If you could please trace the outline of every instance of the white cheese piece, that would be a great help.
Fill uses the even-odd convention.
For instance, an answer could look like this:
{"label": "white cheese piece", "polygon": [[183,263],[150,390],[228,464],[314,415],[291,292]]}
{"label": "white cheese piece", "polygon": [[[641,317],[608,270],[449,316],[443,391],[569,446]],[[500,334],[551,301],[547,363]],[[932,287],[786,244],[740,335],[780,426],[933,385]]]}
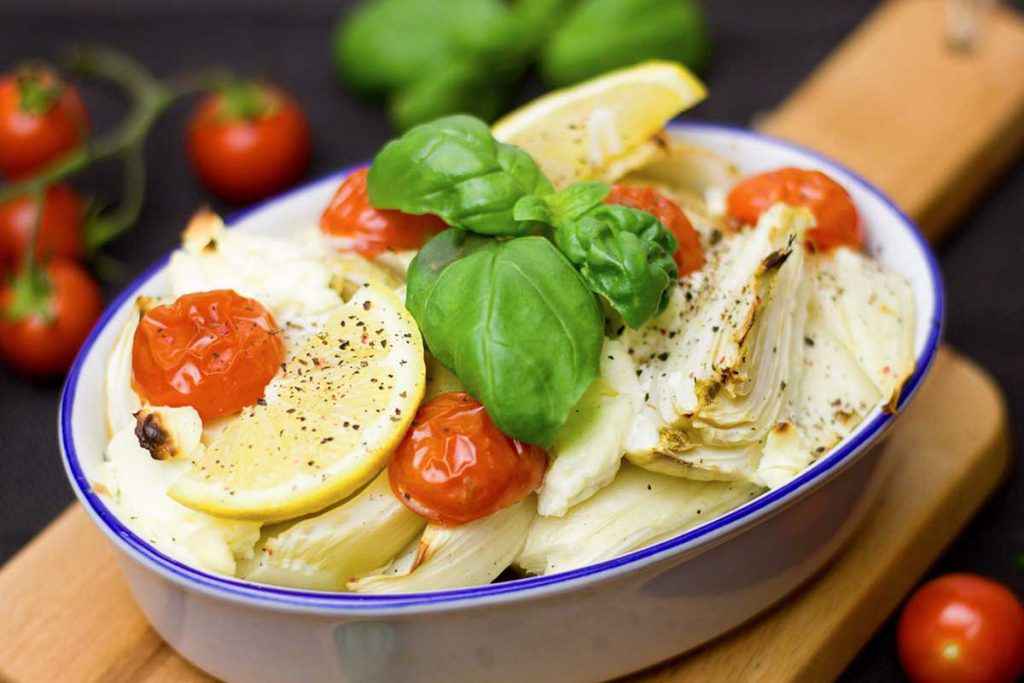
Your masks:
{"label": "white cheese piece", "polygon": [[189,293],[223,289],[231,289],[244,296],[253,298],[269,308],[279,323],[298,316],[311,316],[321,314],[340,304],[340,297],[330,286],[332,275],[325,263],[318,242],[305,243],[231,230],[220,229],[204,236],[206,241],[193,238],[186,232],[186,248],[177,250],[172,256],[169,268],[174,298]]}
{"label": "white cheese piece", "polygon": [[183,459],[157,461],[140,446],[133,428],[118,431],[107,448],[104,481],[107,496],[119,519],[137,534],[171,557],[198,568],[228,575],[235,574],[236,560],[251,556],[252,550],[259,537],[260,523],[224,520],[186,508],[166,495],[166,491],[189,464]]}
{"label": "white cheese piece", "polygon": [[816,259],[814,306],[819,310],[823,322],[834,337],[850,351],[886,401],[894,401],[907,378],[913,371],[914,309],[913,294],[909,284],[902,276],[885,270],[876,262],[866,256],[846,248],[841,248]]}

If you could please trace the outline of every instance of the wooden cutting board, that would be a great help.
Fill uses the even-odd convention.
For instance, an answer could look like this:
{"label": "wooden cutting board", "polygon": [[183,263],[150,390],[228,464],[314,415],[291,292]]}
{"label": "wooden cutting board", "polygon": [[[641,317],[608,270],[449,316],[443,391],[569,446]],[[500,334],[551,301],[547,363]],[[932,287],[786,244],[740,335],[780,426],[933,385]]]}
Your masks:
{"label": "wooden cutting board", "polygon": [[[805,85],[761,125],[765,130],[817,148],[844,161],[881,186],[921,222],[926,234],[937,240],[1003,166],[1017,157],[1024,133],[1024,24],[1007,10],[996,11],[988,23],[976,52],[954,54],[945,49],[943,4],[937,0],[902,0],[882,7],[835,52]],[[816,580],[778,608],[699,651],[634,677],[638,680],[679,683],[685,681],[822,681],[834,678],[995,488],[1008,467],[1010,454],[1005,408],[999,390],[981,369],[949,349],[942,349],[931,375],[893,433],[886,451],[892,466],[878,504],[848,549]],[[135,606],[115,561],[115,552],[75,504],[0,570],[0,681],[198,682],[210,680],[164,645]]]}
{"label": "wooden cutting board", "polygon": [[[649,682],[824,681],[834,677],[995,487],[1008,465],[1005,411],[999,391],[979,368],[954,352],[943,349],[927,382],[891,436],[886,455],[892,459],[892,470],[875,509],[849,547],[821,577],[776,610],[701,651],[635,678]],[[0,680],[16,682],[198,683],[212,680],[166,647],[135,606],[115,560],[115,551],[76,503],[0,571]]]}

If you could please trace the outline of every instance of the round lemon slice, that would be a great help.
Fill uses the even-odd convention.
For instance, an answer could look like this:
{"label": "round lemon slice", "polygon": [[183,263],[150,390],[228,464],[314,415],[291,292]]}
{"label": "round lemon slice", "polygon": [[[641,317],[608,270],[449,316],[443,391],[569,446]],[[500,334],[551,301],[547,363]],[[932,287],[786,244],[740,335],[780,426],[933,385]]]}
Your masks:
{"label": "round lemon slice", "polygon": [[706,88],[691,72],[677,62],[651,61],[631,67],[611,72],[572,87],[552,92],[503,117],[492,127],[493,134],[498,140],[518,146],[529,152],[556,187],[563,187],[577,180],[592,179],[611,180],[643,162],[659,150],[659,145],[653,139],[673,117],[703,100],[706,95]]}
{"label": "round lemon slice", "polygon": [[367,284],[328,317],[322,325],[289,348],[281,370],[267,388],[264,400],[245,409],[210,436],[210,442],[193,455],[190,469],[168,490],[169,496],[188,507],[221,517],[272,522],[316,512],[349,496],[371,479],[383,466],[408,427],[421,400],[425,386],[424,348],[417,325],[395,294],[386,288]]}

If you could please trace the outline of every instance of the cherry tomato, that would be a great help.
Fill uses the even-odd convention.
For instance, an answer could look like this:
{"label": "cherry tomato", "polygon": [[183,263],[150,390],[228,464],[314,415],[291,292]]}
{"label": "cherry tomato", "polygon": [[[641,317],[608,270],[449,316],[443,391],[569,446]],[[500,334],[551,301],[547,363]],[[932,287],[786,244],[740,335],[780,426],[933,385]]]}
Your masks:
{"label": "cherry tomato", "polygon": [[0,355],[11,367],[28,375],[39,376],[53,375],[67,370],[102,310],[102,300],[99,287],[84,269],[73,261],[53,260],[45,268],[43,285],[36,290],[35,301],[25,312],[16,310],[26,304],[26,294],[22,286],[26,281],[20,280],[7,284],[0,293]]}
{"label": "cherry tomato", "polygon": [[80,145],[89,130],[88,117],[83,103],[75,87],[64,82],[50,70],[43,67],[28,67],[0,77],[0,170],[10,179],[25,178]]}
{"label": "cherry tomato", "polygon": [[916,683],[1007,683],[1018,680],[1024,670],[1024,607],[1007,588],[986,578],[967,574],[951,574],[934,580],[919,588],[904,607],[898,626],[898,639],[900,659],[909,677]]}
{"label": "cherry tomato", "polygon": [[[41,219],[35,241],[36,258],[42,261],[55,257],[81,261],[85,254],[82,230],[86,205],[83,199],[67,184],[59,184],[48,187],[44,196]],[[35,199],[30,196],[22,196],[0,204],[0,261],[9,265],[20,264],[36,222],[37,212]]]}
{"label": "cherry tomato", "polygon": [[354,251],[368,258],[372,258],[387,250],[396,251],[418,249],[433,236],[448,227],[439,217],[432,215],[413,215],[394,210],[378,210],[370,204],[367,187],[368,169],[363,168],[349,175],[339,187],[320,219],[320,229],[329,236],[338,238],[339,248],[348,251]]}
{"label": "cherry tomato", "polygon": [[224,199],[240,203],[260,199],[285,189],[299,179],[308,165],[311,153],[310,129],[306,117],[294,99],[281,90],[268,85],[244,83],[233,85],[205,97],[192,114],[187,130],[187,148],[194,170],[209,189]]}
{"label": "cherry tomato", "polygon": [[168,406],[193,406],[204,420],[234,413],[257,402],[284,359],[284,347],[271,313],[259,302],[242,296],[231,290],[216,290],[184,295],[172,303],[153,308],[142,317],[134,338],[133,351],[133,377],[136,390],[152,404]]}
{"label": "cherry tomato", "polygon": [[778,202],[807,207],[815,216],[818,225],[807,233],[807,243],[816,250],[825,251],[842,245],[857,250],[863,249],[864,241],[857,210],[849,193],[833,179],[818,171],[786,167],[747,178],[733,187],[727,198],[727,209],[729,214],[744,224],[754,225],[763,212]]}
{"label": "cherry tomato", "polygon": [[620,204],[652,214],[659,219],[662,223],[676,238],[678,246],[674,256],[681,277],[698,270],[704,265],[705,259],[699,236],[687,217],[676,203],[649,187],[622,185],[614,185],[605,200],[608,204]]}
{"label": "cherry tomato", "polygon": [[455,392],[440,395],[421,406],[409,430],[397,449],[389,467],[389,478],[393,492],[410,509],[432,521],[447,525],[457,525],[485,517],[526,497],[540,485],[547,465],[547,457],[543,450],[507,436],[496,427],[482,405],[466,393]]}

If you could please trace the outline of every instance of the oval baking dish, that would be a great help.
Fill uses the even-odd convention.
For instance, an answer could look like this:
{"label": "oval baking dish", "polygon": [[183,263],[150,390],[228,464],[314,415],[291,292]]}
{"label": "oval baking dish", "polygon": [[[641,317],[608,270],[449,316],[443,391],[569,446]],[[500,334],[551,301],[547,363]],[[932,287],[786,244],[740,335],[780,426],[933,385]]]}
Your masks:
{"label": "oval baking dish", "polygon": [[[610,678],[640,669],[704,643],[764,610],[813,575],[845,543],[869,506],[884,464],[880,438],[896,420],[928,370],[937,349],[943,313],[942,283],[933,255],[911,221],[870,184],[838,164],[797,146],[741,129],[716,125],[687,123],[671,125],[672,134],[731,159],[744,174],[786,165],[822,169],[848,189],[861,212],[872,255],[911,282],[916,304],[915,371],[906,384],[895,414],[875,410],[838,446],[788,483],[678,536],[611,560],[562,573],[439,592],[384,595],[322,593],[259,585],[194,569],[166,556],[121,523],[90,486],[90,475],[100,464],[106,440],[102,394],[106,359],[136,295],[166,291],[166,258],[152,266],[113,301],[83,347],[68,376],[61,400],[59,435],[64,464],[73,489],[95,523],[117,548],[135,597],[158,632],[187,659],[214,675],[230,681],[330,680],[431,681],[483,680],[582,681]],[[234,229],[271,234],[314,221],[342,177],[344,170],[241,213],[230,221]]]}

